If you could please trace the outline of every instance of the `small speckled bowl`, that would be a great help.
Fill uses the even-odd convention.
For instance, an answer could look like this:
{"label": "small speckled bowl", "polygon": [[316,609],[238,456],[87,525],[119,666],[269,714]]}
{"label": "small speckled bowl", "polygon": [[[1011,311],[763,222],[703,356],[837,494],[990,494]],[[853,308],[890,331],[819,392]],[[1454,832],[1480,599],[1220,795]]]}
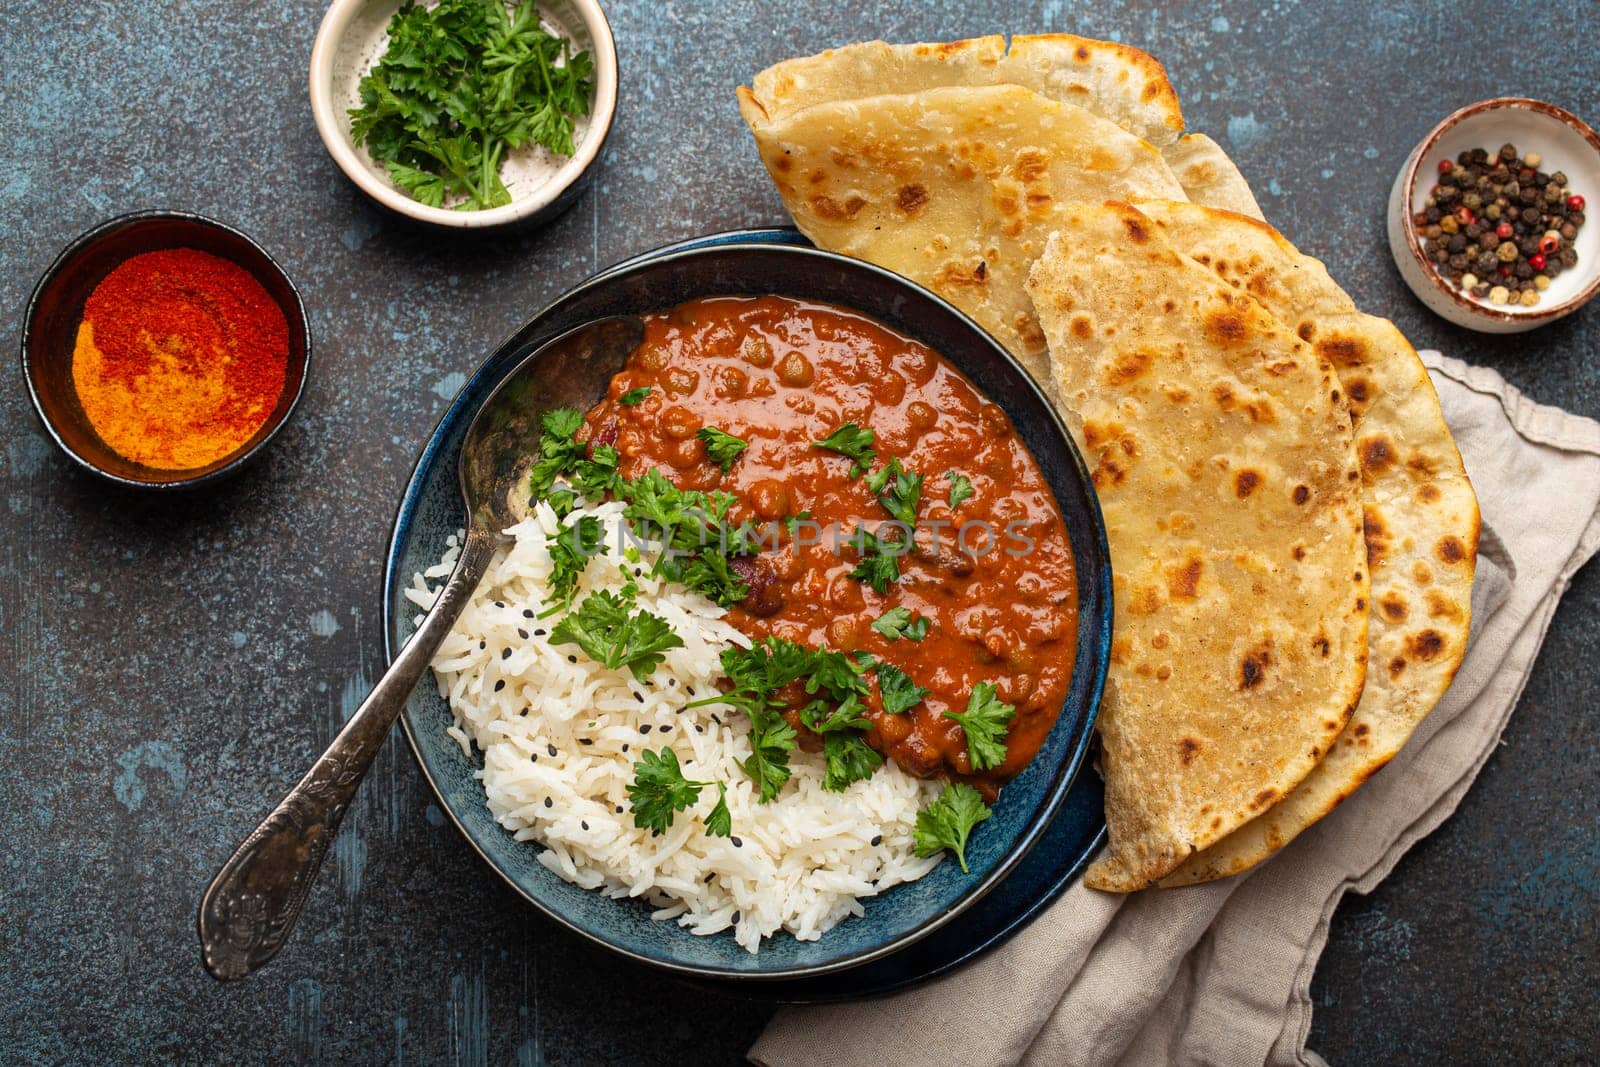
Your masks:
{"label": "small speckled bowl", "polygon": [[[195,488],[225,479],[256,457],[289,419],[305,384],[311,352],[309,325],[298,292],[282,268],[252,238],[224,224],[192,213],[153,211],[117,216],[82,235],[65,248],[42,276],[28,304],[22,327],[21,354],[23,374],[35,409],[52,439],[77,465],[121,485],[139,489],[168,490]],[[239,448],[202,468],[163,471],[132,462],[111,449],[91,428],[72,381],[72,362],[77,332],[89,294],[117,266],[134,255],[171,248],[191,248],[227,259],[251,273],[283,312],[288,326],[289,346],[283,392],[261,428]]]}
{"label": "small speckled bowl", "polygon": [[329,153],[350,180],[380,205],[406,218],[448,229],[472,230],[549,221],[571,204],[586,185],[612,126],[618,91],[617,55],[610,25],[597,0],[548,0],[537,5],[543,24],[571,41],[574,52],[589,50],[594,63],[594,88],[589,115],[575,122],[575,154],[564,160],[536,146],[514,152],[502,166],[501,177],[512,196],[511,204],[484,210],[462,210],[427,206],[413,199],[389,179],[384,167],[352,140],[348,110],[359,105],[358,83],[387,49],[387,27],[401,0],[332,0],[312,47],[309,82],[310,100],[317,129]]}
{"label": "small speckled bowl", "polygon": [[1441,160],[1454,160],[1461,151],[1480,148],[1492,152],[1508,142],[1522,152],[1534,151],[1543,158],[1538,168],[1548,173],[1565,171],[1571,189],[1600,206],[1600,137],[1578,117],[1554,105],[1532,99],[1508,97],[1482,101],[1460,109],[1437,124],[1407,158],[1392,187],[1386,220],[1391,253],[1405,281],[1429,309],[1460,326],[1487,333],[1521,333],[1569,315],[1600,292],[1600,224],[1590,212],[1575,241],[1578,265],[1556,276],[1534,306],[1496,306],[1472,296],[1439,275],[1425,258],[1413,216],[1424,209]]}

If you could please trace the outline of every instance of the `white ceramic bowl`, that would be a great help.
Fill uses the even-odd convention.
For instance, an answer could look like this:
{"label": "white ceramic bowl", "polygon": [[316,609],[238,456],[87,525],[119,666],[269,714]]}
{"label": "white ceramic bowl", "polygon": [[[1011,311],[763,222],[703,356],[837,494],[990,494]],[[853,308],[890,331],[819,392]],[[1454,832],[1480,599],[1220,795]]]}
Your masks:
{"label": "white ceramic bowl", "polygon": [[309,86],[312,111],[320,136],[336,163],[357,186],[381,205],[411,219],[449,228],[477,229],[550,219],[573,200],[580,190],[610,131],[616,107],[618,82],[617,55],[609,23],[596,0],[540,0],[538,10],[543,21],[571,40],[574,51],[590,51],[594,65],[594,89],[589,116],[575,122],[575,154],[563,160],[534,145],[515,153],[502,165],[501,176],[512,196],[511,204],[485,210],[467,211],[430,207],[411,198],[388,178],[383,167],[352,141],[347,110],[359,105],[358,84],[388,46],[386,27],[402,0],[332,0],[316,36],[311,54]]}
{"label": "white ceramic bowl", "polygon": [[[1404,279],[1426,306],[1449,321],[1481,332],[1514,333],[1533,329],[1568,315],[1590,300],[1600,287],[1600,137],[1576,116],[1554,105],[1531,99],[1506,97],[1479,102],[1455,111],[1432,129],[1406,160],[1391,191],[1387,224],[1391,252]],[[1579,263],[1555,277],[1537,305],[1495,306],[1465,293],[1436,272],[1424,256],[1413,216],[1424,209],[1429,191],[1437,179],[1440,160],[1455,160],[1460,151],[1481,148],[1492,153],[1508,142],[1522,152],[1536,151],[1542,158],[1539,169],[1548,173],[1564,171],[1571,190],[1589,201],[1585,222],[1574,243]]]}

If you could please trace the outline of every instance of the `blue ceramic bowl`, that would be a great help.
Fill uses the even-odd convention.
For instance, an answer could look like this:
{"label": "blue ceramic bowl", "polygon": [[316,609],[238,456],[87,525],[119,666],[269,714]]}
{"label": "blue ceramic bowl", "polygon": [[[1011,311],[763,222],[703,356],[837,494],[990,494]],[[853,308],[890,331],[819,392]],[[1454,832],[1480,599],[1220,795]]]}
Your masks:
{"label": "blue ceramic bowl", "polygon": [[[611,899],[566,883],[536,861],[537,846],[517,842],[494,821],[474,772],[477,767],[444,732],[452,717],[431,683],[420,684],[401,719],[408,739],[444,809],[489,865],[530,902],[555,920],[612,950],[649,964],[703,978],[790,979],[826,974],[886,956],[941,928],[1004,879],[1043,835],[1067,795],[1087,751],[1108,661],[1112,603],[1109,558],[1102,521],[1085,466],[1055,411],[1015,360],[975,323],[935,295],[906,279],[863,262],[813,249],[764,243],[731,243],[652,256],[611,269],[581,285],[537,314],[480,366],[451,404],[420,458],[399,510],[386,570],[385,637],[390,657],[411,631],[415,610],[402,597],[412,575],[438,561],[448,536],[466,524],[456,482],[456,457],[468,423],[497,383],[531,350],[572,326],[607,315],[664,309],[701,296],[774,293],[853,307],[933,347],[1006,411],[1046,477],[1062,510],[1079,571],[1080,621],[1074,675],[1061,714],[1037,757],[1024,773],[1007,785],[991,819],[976,830],[967,851],[970,873],[947,861],[921,880],[864,901],[865,916],[846,920],[817,941],[802,942],[783,936],[768,940],[758,955],[745,952],[730,935],[696,936],[671,922],[653,922],[644,904]],[[597,376],[592,394],[598,402],[608,383]]]}

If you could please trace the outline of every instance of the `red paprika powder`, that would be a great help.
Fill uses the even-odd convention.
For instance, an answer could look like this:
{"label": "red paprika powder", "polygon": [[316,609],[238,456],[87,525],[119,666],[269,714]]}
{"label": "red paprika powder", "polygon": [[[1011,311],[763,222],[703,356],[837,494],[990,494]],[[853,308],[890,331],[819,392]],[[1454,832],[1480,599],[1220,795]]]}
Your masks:
{"label": "red paprika powder", "polygon": [[284,390],[288,349],[288,324],[282,311],[251,272],[228,260],[195,249],[178,248],[139,254],[116,266],[89,295],[77,336],[72,368],[75,390],[92,427],[106,444],[129,460],[152,468],[173,470],[203,467],[240,448],[263,426]]}

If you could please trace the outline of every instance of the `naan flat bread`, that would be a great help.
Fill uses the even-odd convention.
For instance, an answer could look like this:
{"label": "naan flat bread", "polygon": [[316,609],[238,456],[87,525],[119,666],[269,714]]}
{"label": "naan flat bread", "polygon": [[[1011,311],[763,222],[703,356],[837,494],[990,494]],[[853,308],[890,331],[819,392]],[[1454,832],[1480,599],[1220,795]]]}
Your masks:
{"label": "naan flat bread", "polygon": [[1027,285],[1049,344],[1060,406],[1089,464],[1106,523],[1113,565],[1115,612],[1111,666],[1099,718],[1110,849],[1085,875],[1088,886],[1115,891],[1143,889],[1270,807],[1307,777],[1338,737],[1361,695],[1367,660],[1368,584],[1355,449],[1348,407],[1331,366],[1256,302],[1174,248],[1152,219],[1125,203],[1068,205]]}
{"label": "naan flat bread", "polygon": [[1184,885],[1230,876],[1256,864],[1334,808],[1395,755],[1448,688],[1465,653],[1480,520],[1476,499],[1424,366],[1404,337],[1390,322],[1363,314],[1317,260],[1302,254],[1268,225],[1188,202],[1139,205],[1179,252],[1209,267],[1218,278],[1253,297],[1333,365],[1350,407],[1362,477],[1361,495],[1372,593],[1368,675],[1361,701],[1334,748],[1305,780],[1266,812],[1188,860],[1161,884]]}
{"label": "naan flat bread", "polygon": [[1085,197],[1182,199],[1184,193],[1157,151],[1111,121],[1014,85],[949,87],[817,104],[771,117],[752,91],[740,87],[740,102],[763,159],[797,225],[817,246],[873,262],[924,284],[967,313],[998,338],[1040,381],[1049,380],[1045,343],[1023,285],[1049,234],[1063,226],[1063,203]]}
{"label": "naan flat bread", "polygon": [[892,45],[881,41],[862,42],[779,63],[754,76],[750,93],[770,121],[806,107],[873,96],[917,92],[938,87],[1016,84],[1052,99],[1081,107],[1110,120],[1158,147],[1174,143],[1185,128],[1179,102],[1162,66],[1148,54],[1126,45],[1061,34],[1013,36],[1009,53],[1003,36],[996,35],[951,42]]}
{"label": "naan flat bread", "polygon": [[1203,134],[1192,133],[1161,149],[1164,157],[1191,201],[1226,210],[1264,221],[1264,216],[1245,179],[1234,163],[1214,141]]}

